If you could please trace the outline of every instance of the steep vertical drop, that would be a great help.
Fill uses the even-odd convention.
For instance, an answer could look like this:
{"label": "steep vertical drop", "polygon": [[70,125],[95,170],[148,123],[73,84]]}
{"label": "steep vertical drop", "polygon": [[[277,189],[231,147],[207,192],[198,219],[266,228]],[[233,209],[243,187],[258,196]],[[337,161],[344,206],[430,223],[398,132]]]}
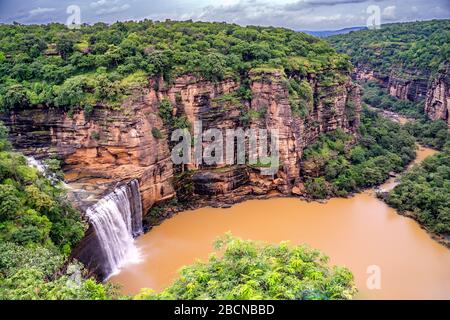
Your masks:
{"label": "steep vertical drop", "polygon": [[131,229],[133,237],[136,237],[143,234],[142,215],[142,202],[139,187],[139,182],[135,179],[130,182],[127,190],[130,203],[131,213],[132,211],[131,220]]}
{"label": "steep vertical drop", "polygon": [[104,269],[104,273],[109,276],[119,271],[120,267],[128,263],[135,263],[139,261],[140,254],[134,243],[134,237],[142,233],[142,212],[139,184],[135,179],[128,184],[118,187],[112,192],[104,197],[95,204],[86,210],[86,214],[95,230],[102,250],[106,259]]}

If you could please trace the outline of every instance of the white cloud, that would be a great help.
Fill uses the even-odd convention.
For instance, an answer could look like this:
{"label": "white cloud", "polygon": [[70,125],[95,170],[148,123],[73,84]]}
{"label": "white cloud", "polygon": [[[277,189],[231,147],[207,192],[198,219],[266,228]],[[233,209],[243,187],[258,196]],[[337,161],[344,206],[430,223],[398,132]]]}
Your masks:
{"label": "white cloud", "polygon": [[396,15],[396,6],[389,6],[385,8],[382,13],[383,17],[387,18],[388,19],[395,19]]}
{"label": "white cloud", "polygon": [[109,14],[122,12],[127,10],[131,7],[130,6],[129,4],[122,4],[124,5],[110,7],[108,8],[103,8],[99,10],[96,11],[96,14],[100,15],[105,14]]}
{"label": "white cloud", "polygon": [[95,14],[100,15],[116,13],[119,13],[128,10],[130,7],[130,5],[126,3],[124,4],[119,4],[123,1],[119,0],[96,0],[98,1],[91,2],[90,5],[91,8],[96,9]]}
{"label": "white cloud", "polygon": [[98,8],[107,6],[111,6],[116,4],[120,1],[116,0],[99,0],[90,3],[90,7],[94,8]]}
{"label": "white cloud", "polygon": [[56,10],[55,8],[43,8],[39,7],[34,9],[33,9],[29,11],[30,16],[33,16],[40,15],[44,13],[52,12]]}

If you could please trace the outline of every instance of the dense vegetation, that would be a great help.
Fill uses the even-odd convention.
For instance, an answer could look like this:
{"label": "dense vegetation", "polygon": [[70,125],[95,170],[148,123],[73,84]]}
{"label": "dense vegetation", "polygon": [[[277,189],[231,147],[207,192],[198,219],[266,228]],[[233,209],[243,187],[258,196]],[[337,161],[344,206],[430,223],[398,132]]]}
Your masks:
{"label": "dense vegetation", "polygon": [[448,127],[446,122],[442,120],[434,121],[430,121],[425,119],[421,119],[416,121],[408,122],[404,127],[407,131],[415,137],[420,144],[439,150],[442,150],[447,142],[450,141],[450,134],[448,130]]}
{"label": "dense vegetation", "polygon": [[336,53],[327,42],[308,35],[281,28],[263,27],[242,27],[225,23],[179,22],[172,21],[156,22],[146,20],[141,22],[118,22],[112,25],[97,23],[91,26],[83,25],[80,30],[70,30],[60,24],[36,25],[0,25],[0,109],[23,108],[39,104],[66,108],[81,107],[91,113],[93,106],[100,105],[119,107],[122,100],[147,84],[148,77],[162,76],[168,83],[179,75],[192,74],[214,82],[227,77],[244,78],[251,69],[264,70],[280,70],[289,75],[303,75],[316,72],[325,84],[332,84],[343,79],[339,72],[348,73],[351,65],[347,57]]}
{"label": "dense vegetation", "polygon": [[82,280],[83,267],[75,263],[66,266],[65,262],[72,248],[84,235],[85,226],[80,217],[79,212],[75,211],[66,200],[62,189],[43,176],[34,168],[28,166],[24,157],[20,154],[11,151],[10,146],[6,139],[6,128],[0,124],[0,299],[104,299],[112,292],[109,288],[97,283],[93,280]]}
{"label": "dense vegetation", "polygon": [[450,37],[450,20],[433,20],[428,21],[386,24],[381,26],[380,30],[362,30],[328,38],[328,41],[338,49],[338,51],[349,55],[354,65],[367,65],[378,72],[382,75],[388,75],[392,71],[405,74],[405,72],[414,77],[423,77],[427,79],[429,75],[438,71],[443,65],[450,55],[450,44],[448,40]]}
{"label": "dense vegetation", "polygon": [[374,81],[369,81],[363,84],[363,93],[362,98],[363,102],[373,107],[394,112],[415,120],[409,121],[404,125],[404,129],[414,136],[419,143],[426,146],[439,150],[443,148],[445,144],[450,138],[447,124],[444,120],[430,121],[425,115],[423,109],[423,101],[414,102],[398,99],[388,94],[387,90]]}
{"label": "dense vegetation", "polygon": [[431,231],[446,236],[450,236],[450,140],[448,140],[442,152],[427,158],[419,165],[414,167],[402,176],[400,182],[388,195],[385,200],[388,204],[401,211],[406,211],[411,213],[414,218],[427,227]]}
{"label": "dense vegetation", "polygon": [[181,276],[171,286],[159,293],[146,289],[134,298],[139,299],[281,299],[300,299],[304,300],[319,299],[351,299],[356,292],[352,274],[348,269],[341,267],[330,268],[327,263],[329,259],[318,251],[301,246],[290,246],[286,243],[275,245],[263,244],[252,241],[245,241],[227,234],[215,243],[217,249],[222,249],[220,255],[215,254],[211,255],[208,262],[198,262],[180,270]]}
{"label": "dense vegetation", "polygon": [[373,107],[394,112],[405,116],[410,118],[421,119],[425,117],[423,109],[424,102],[422,101],[414,102],[406,100],[401,100],[388,94],[387,90],[381,86],[378,82],[374,81],[369,81],[362,84],[363,88],[363,96],[362,98],[363,102]]}
{"label": "dense vegetation", "polygon": [[339,130],[321,136],[317,142],[305,149],[303,169],[305,179],[305,187],[308,194],[314,198],[325,198],[333,196],[344,196],[362,189],[380,184],[388,178],[390,172],[400,172],[415,156],[415,143],[413,137],[399,125],[365,108],[362,114],[358,143],[354,144],[354,137]]}

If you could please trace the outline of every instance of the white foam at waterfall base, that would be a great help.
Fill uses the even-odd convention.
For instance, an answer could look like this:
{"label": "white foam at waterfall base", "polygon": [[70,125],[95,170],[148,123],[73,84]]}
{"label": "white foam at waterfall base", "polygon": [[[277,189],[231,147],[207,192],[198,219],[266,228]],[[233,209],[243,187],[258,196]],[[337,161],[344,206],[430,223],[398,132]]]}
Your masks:
{"label": "white foam at waterfall base", "polygon": [[[137,263],[141,262],[141,253],[135,245],[133,234],[137,232],[133,228],[133,216],[137,215],[138,217],[142,217],[142,212],[134,212],[137,210],[142,210],[140,206],[131,205],[137,201],[141,202],[139,190],[131,190],[131,188],[139,188],[138,183],[131,183],[129,187],[127,184],[117,188],[112,192],[87,209],[86,214],[95,230],[107,263],[105,272],[109,277],[119,272],[122,267],[128,264]],[[137,195],[139,199],[130,199],[130,195]],[[142,228],[142,219],[139,227]]]}

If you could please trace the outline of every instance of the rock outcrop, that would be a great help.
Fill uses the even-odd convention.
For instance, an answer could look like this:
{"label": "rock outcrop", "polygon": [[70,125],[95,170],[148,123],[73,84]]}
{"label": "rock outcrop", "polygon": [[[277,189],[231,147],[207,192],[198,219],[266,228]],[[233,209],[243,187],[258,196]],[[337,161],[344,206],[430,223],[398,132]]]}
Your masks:
{"label": "rock outcrop", "polygon": [[[248,79],[253,98],[247,101],[238,97],[239,82],[231,78],[213,83],[188,75],[177,78],[170,86],[161,79],[150,79],[148,87],[125,102],[120,110],[112,110],[98,105],[89,117],[81,110],[68,112],[61,109],[51,109],[39,108],[13,111],[8,115],[3,115],[1,119],[10,129],[10,138],[16,148],[25,153],[38,157],[53,155],[63,159],[66,176],[74,200],[84,209],[118,184],[135,178],[139,180],[144,212],[148,211],[154,204],[176,196],[172,181],[175,174],[186,169],[173,166],[170,156],[170,133],[158,115],[158,107],[163,99],[169,99],[173,106],[173,115],[185,115],[191,124],[201,120],[203,131],[213,128],[224,131],[240,127],[258,129],[277,129],[279,134],[280,171],[273,176],[267,178],[257,174],[260,170],[254,167],[246,176],[231,174],[224,164],[208,165],[204,163],[193,163],[189,168],[206,172],[195,176],[195,189],[204,194],[208,188],[199,186],[201,182],[213,187],[213,181],[221,182],[221,186],[214,187],[211,192],[229,192],[255,180],[255,185],[267,191],[275,190],[288,195],[293,187],[301,183],[301,160],[304,149],[316,140],[320,134],[340,128],[348,132],[354,132],[359,124],[360,102],[359,87],[354,85],[348,77],[340,83],[325,86],[312,74],[297,80],[307,81],[313,94],[313,101],[307,114],[302,117],[293,114],[289,99],[287,80],[282,71],[271,70],[260,73],[250,72]],[[250,111],[260,115],[248,123],[243,122],[242,117]],[[155,128],[161,133],[157,138],[152,132]],[[233,181],[238,176],[239,183]],[[262,185],[260,179],[266,179]]]}
{"label": "rock outcrop", "polygon": [[75,199],[79,200],[78,206],[84,208],[97,200],[103,194],[112,189],[119,183],[138,178],[142,195],[144,212],[146,211],[157,201],[172,197],[174,193],[170,180],[173,175],[169,149],[166,140],[153,137],[151,128],[159,128],[164,133],[162,122],[157,115],[157,105],[152,104],[152,94],[147,91],[123,105],[123,109],[114,111],[98,106],[88,119],[82,111],[69,112],[59,109],[47,109],[39,108],[28,110],[16,110],[8,115],[2,115],[1,119],[10,130],[10,137],[14,147],[24,153],[40,158],[52,155],[63,159],[66,179]]}
{"label": "rock outcrop", "polygon": [[427,93],[425,104],[425,112],[431,120],[445,120],[450,128],[450,64],[448,64],[444,72],[440,73],[433,81],[430,86]]}
{"label": "rock outcrop", "polygon": [[399,76],[391,73],[388,84],[388,88],[390,95],[402,100],[417,101],[423,100],[427,93],[427,78],[415,78],[411,75],[407,75]]}

